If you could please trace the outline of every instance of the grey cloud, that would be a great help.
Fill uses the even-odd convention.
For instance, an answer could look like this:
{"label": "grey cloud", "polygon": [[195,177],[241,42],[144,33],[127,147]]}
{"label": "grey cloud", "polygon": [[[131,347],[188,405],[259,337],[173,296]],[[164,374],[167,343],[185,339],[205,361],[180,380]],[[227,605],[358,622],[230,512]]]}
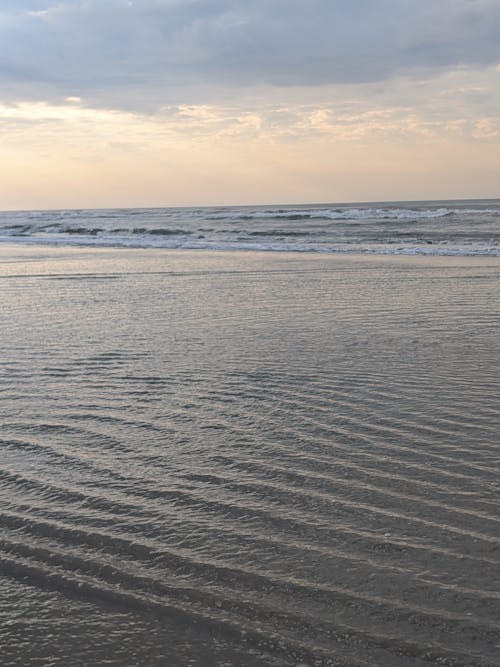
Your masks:
{"label": "grey cloud", "polygon": [[394,76],[424,69],[437,72],[459,65],[485,65],[500,62],[500,3],[496,0],[280,0],[50,0],[3,0],[0,12],[0,80],[6,93],[36,98],[42,95],[79,95],[104,104],[118,101],[121,106],[139,106],[146,98],[160,104],[180,99],[183,93],[204,87],[229,88],[267,84],[280,87],[384,81]]}

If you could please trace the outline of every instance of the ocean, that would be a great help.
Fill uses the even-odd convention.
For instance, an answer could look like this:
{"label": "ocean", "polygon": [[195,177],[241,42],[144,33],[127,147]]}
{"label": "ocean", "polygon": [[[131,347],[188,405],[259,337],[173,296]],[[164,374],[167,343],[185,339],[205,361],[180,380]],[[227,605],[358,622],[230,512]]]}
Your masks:
{"label": "ocean", "polygon": [[372,203],[365,204],[280,206],[79,210],[0,212],[0,242],[128,247],[150,247],[180,249],[299,251],[306,252],[346,252],[388,254],[462,255],[498,256],[500,252],[500,200]]}
{"label": "ocean", "polygon": [[3,667],[184,667],[358,667],[491,666],[500,664],[500,502],[500,261],[498,255],[499,202],[211,209],[172,209],[2,213],[0,253],[0,662]]}

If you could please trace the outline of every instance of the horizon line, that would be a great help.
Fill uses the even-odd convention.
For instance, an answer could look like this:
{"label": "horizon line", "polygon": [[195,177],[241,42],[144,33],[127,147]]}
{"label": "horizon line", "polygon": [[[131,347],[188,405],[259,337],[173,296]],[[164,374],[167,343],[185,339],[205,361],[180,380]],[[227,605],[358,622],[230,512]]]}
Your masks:
{"label": "horizon line", "polygon": [[391,200],[387,199],[379,200],[324,201],[320,202],[262,203],[228,204],[207,204],[191,205],[187,204],[175,205],[165,205],[143,206],[139,205],[133,206],[89,206],[33,208],[12,208],[0,209],[0,213],[23,212],[77,211],[94,210],[106,211],[111,210],[135,210],[139,209],[150,210],[175,209],[249,208],[274,207],[296,207],[345,206],[355,205],[362,206],[374,204],[408,204],[462,202],[500,201],[500,196],[495,197],[465,197],[437,199],[399,199]]}

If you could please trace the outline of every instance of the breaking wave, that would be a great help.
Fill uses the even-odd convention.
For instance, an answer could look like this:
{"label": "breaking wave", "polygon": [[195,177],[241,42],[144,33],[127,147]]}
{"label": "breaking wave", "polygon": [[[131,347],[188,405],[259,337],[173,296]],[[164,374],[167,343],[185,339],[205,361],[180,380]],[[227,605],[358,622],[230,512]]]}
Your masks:
{"label": "breaking wave", "polygon": [[483,200],[464,202],[391,203],[374,205],[332,205],[302,206],[129,209],[0,212],[0,242],[60,245],[76,245],[186,249],[311,252],[345,252],[391,254],[477,255],[500,255],[500,233],[498,229],[500,200]]}

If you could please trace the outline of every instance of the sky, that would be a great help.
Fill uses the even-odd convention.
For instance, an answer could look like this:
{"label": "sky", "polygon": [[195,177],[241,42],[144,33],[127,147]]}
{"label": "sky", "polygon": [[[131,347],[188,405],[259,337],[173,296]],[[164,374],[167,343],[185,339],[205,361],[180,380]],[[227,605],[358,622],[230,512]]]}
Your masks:
{"label": "sky", "polygon": [[500,0],[0,0],[0,209],[13,209],[333,202],[500,197]]}

